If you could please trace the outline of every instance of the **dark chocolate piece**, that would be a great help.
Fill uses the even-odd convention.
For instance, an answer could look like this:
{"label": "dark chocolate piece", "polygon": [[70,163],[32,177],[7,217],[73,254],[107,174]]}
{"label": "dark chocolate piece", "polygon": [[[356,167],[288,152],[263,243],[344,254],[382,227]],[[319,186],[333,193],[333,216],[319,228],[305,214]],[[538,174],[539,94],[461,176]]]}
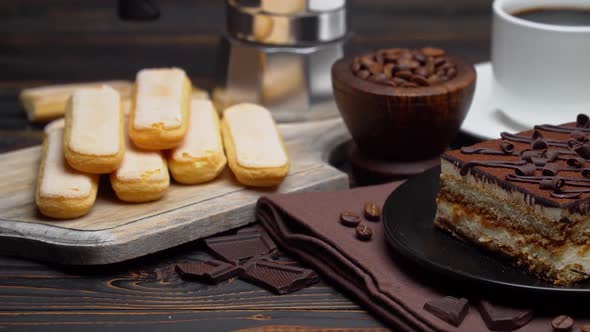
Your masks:
{"label": "dark chocolate piece", "polygon": [[372,237],[372,230],[369,226],[362,224],[361,224],[357,226],[356,231],[356,236],[359,240],[364,241],[369,241]]}
{"label": "dark chocolate piece", "polygon": [[561,315],[556,317],[552,320],[551,326],[552,325],[554,331],[559,332],[567,332],[571,331],[573,327],[575,322],[573,318],[569,316],[565,315]]}
{"label": "dark chocolate piece", "polygon": [[361,221],[361,219],[359,215],[353,212],[347,211],[345,211],[340,214],[340,222],[344,225],[350,227],[356,227]]}
{"label": "dark chocolate piece", "polygon": [[200,262],[192,262],[177,264],[175,267],[176,272],[185,280],[194,280],[212,284],[216,284],[235,276],[238,274],[238,268],[236,265],[216,260],[210,260],[212,261]]}
{"label": "dark chocolate piece", "polygon": [[483,300],[479,300],[477,307],[487,327],[493,331],[509,331],[517,329],[527,324],[533,317],[533,310],[519,309],[499,306]]}
{"label": "dark chocolate piece", "polygon": [[379,221],[381,217],[381,211],[380,207],[376,204],[371,202],[365,202],[363,207],[364,213],[365,218],[370,221]]}
{"label": "dark chocolate piece", "polygon": [[263,260],[251,260],[244,264],[239,269],[239,277],[242,279],[265,288],[277,294],[285,294],[293,292],[309,286],[318,282],[319,278],[315,272],[311,270],[294,266],[279,264]]}
{"label": "dark chocolate piece", "polygon": [[238,234],[265,234],[266,232],[260,224],[255,224],[257,225],[248,226],[240,229],[235,233]]}
{"label": "dark chocolate piece", "polygon": [[433,300],[432,300],[424,304],[424,309],[442,320],[454,326],[458,327],[463,321],[468,312],[469,308],[467,299],[463,298],[458,299],[453,297],[449,296]]}
{"label": "dark chocolate piece", "polygon": [[207,247],[211,250],[213,254],[229,262],[233,262],[237,263],[241,260],[255,256],[268,254],[277,250],[276,246],[267,234],[252,232],[250,233],[244,233],[233,235],[209,238],[205,240]]}

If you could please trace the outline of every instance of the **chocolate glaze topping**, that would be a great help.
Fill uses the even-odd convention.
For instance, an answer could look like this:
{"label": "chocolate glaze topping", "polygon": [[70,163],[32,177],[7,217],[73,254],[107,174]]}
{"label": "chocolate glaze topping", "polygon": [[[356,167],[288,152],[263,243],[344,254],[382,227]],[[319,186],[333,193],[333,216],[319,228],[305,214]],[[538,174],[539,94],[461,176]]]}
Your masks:
{"label": "chocolate glaze topping", "polygon": [[[501,133],[502,140],[488,141],[445,154],[443,158],[457,163],[460,167],[460,174],[464,176],[471,171],[476,175],[483,173],[514,184],[500,183],[506,188],[520,190],[534,197],[537,203],[549,206],[573,207],[571,200],[582,198],[590,199],[590,119],[587,115],[579,114],[576,120],[575,127],[572,123],[560,126],[548,125],[540,125],[531,130],[516,134]],[[590,204],[584,204],[586,210],[590,210]]]}

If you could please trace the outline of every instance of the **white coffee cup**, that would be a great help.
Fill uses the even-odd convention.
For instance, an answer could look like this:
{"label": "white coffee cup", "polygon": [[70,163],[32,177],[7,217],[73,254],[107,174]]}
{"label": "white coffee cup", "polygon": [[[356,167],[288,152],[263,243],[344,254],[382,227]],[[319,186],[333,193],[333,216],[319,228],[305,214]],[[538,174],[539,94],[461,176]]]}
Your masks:
{"label": "white coffee cup", "polygon": [[578,113],[590,113],[590,26],[567,26],[537,23],[511,15],[527,9],[548,7],[590,8],[590,0],[495,0],[493,6],[492,55],[492,65],[495,78],[493,93],[495,105],[509,116],[529,126],[541,123],[550,123],[555,124],[574,121]]}

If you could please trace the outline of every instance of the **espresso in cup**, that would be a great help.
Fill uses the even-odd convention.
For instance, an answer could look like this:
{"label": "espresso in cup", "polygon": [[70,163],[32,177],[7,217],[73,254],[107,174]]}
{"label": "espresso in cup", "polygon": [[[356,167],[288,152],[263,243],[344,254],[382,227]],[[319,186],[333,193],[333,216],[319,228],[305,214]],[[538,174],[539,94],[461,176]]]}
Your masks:
{"label": "espresso in cup", "polygon": [[532,7],[534,8],[525,9],[512,13],[513,16],[533,22],[540,23],[567,26],[590,26],[590,7],[586,8],[580,7],[579,8],[573,7]]}

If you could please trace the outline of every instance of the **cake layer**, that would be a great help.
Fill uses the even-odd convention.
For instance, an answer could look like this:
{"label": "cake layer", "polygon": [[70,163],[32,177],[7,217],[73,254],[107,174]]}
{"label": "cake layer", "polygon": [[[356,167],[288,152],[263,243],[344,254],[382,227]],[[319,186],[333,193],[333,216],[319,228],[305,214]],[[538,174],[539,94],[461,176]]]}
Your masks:
{"label": "cake layer", "polygon": [[480,214],[477,210],[471,209],[467,202],[462,203],[450,202],[443,197],[439,197],[437,201],[438,207],[435,225],[448,231],[455,236],[463,240],[474,243],[485,249],[501,253],[513,259],[516,265],[528,268],[529,272],[540,278],[558,285],[570,284],[587,278],[590,271],[590,253],[587,245],[580,245],[567,241],[550,249],[531,240],[528,236],[524,235],[513,229],[495,226],[507,221],[494,219],[489,215]]}

